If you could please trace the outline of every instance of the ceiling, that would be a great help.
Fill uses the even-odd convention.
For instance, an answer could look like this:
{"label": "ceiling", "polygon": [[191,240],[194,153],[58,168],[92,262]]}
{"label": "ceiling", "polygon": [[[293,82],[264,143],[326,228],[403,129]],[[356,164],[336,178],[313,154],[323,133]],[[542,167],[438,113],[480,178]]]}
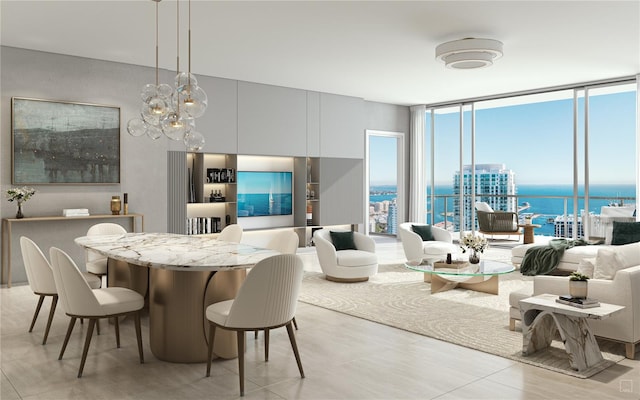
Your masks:
{"label": "ceiling", "polygon": [[[214,1],[192,0],[192,73],[358,97],[373,101],[405,105],[430,104],[489,95],[635,75],[640,73],[640,1],[308,1]],[[149,0],[107,1],[55,1],[1,0],[1,45],[3,45],[147,66],[155,66],[155,3]],[[443,42],[466,37],[492,38],[504,42],[504,56],[491,67],[477,70],[450,70],[435,58],[435,47]],[[176,69],[176,1],[164,0],[159,3],[160,23],[160,68]],[[181,24],[181,69],[187,69],[187,0],[180,1]]]}

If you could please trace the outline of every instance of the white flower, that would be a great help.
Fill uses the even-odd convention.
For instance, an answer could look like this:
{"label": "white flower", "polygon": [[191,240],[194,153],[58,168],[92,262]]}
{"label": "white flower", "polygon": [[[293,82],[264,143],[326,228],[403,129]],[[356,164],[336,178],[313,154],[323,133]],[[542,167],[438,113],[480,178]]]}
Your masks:
{"label": "white flower", "polygon": [[460,239],[460,246],[464,253],[467,248],[475,251],[481,253],[487,248],[488,244],[487,239],[482,236],[477,236],[472,233],[468,233]]}
{"label": "white flower", "polygon": [[26,201],[30,198],[36,193],[35,189],[26,186],[19,188],[11,188],[7,190],[6,194],[8,201],[12,202],[15,201],[22,202]]}

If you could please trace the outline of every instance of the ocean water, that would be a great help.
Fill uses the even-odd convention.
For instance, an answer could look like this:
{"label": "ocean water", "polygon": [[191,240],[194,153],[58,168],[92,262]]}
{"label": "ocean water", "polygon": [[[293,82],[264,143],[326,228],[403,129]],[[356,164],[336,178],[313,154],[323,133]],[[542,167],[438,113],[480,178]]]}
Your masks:
{"label": "ocean water", "polygon": [[[517,185],[518,204],[529,203],[530,207],[522,212],[534,214],[533,223],[542,225],[542,227],[536,230],[536,234],[545,235],[554,235],[553,223],[547,223],[548,219],[564,214],[566,200],[562,197],[567,197],[566,205],[568,214],[573,214],[573,185]],[[589,197],[589,211],[599,215],[601,207],[614,203],[636,203],[635,198],[635,185],[617,185],[598,184],[590,186]],[[387,200],[391,200],[396,197],[396,187],[389,185],[383,186],[371,186],[370,192],[387,192],[383,194],[370,194],[369,198],[371,203]],[[452,213],[454,209],[453,190],[452,186],[436,186],[435,195],[451,195],[447,199],[447,212]],[[435,218],[436,223],[444,221],[445,198],[437,198],[435,208],[438,213]],[[578,210],[584,210],[584,199],[578,199]],[[430,209],[430,198],[427,196],[427,209]],[[580,187],[578,195],[583,196],[584,192]],[[633,200],[621,200],[621,198],[634,198]],[[452,221],[451,216],[447,220]],[[548,196],[543,198],[538,196]]]}
{"label": "ocean water", "polygon": [[270,204],[269,193],[263,193],[259,194],[246,194],[238,195],[238,217],[247,216],[292,215],[292,194],[272,194],[273,203]]}

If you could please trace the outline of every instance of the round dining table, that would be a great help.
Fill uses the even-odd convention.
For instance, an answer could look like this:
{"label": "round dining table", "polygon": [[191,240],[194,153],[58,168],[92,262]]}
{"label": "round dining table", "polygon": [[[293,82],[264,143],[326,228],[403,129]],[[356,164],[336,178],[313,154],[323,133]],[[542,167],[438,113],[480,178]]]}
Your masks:
{"label": "round dining table", "polygon": [[[97,252],[108,258],[108,286],[122,286],[131,288],[144,296],[149,310],[149,337],[151,352],[160,360],[181,363],[206,362],[207,356],[208,325],[205,312],[208,305],[218,302],[235,298],[249,268],[265,258],[278,254],[276,251],[239,243],[227,242],[204,236],[161,233],[129,233],[120,235],[88,236],[76,238],[75,243],[85,249]],[[235,332],[220,331],[215,334],[214,355],[225,359],[237,357],[237,345]]]}

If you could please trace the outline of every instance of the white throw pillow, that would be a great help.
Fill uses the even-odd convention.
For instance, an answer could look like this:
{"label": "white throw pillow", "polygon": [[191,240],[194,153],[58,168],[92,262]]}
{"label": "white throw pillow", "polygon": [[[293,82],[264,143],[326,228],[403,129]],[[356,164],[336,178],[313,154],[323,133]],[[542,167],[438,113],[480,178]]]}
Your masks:
{"label": "white throw pillow", "polygon": [[633,266],[640,265],[640,241],[635,243],[631,243],[629,244],[612,246],[611,249],[615,250],[619,256],[624,266],[624,268],[628,268]]}
{"label": "white throw pillow", "polygon": [[593,278],[595,269],[596,258],[586,258],[581,260],[577,268],[577,272],[587,276],[590,278]]}
{"label": "white throw pillow", "polygon": [[617,251],[609,249],[598,249],[593,276],[596,279],[607,279],[609,280],[613,279],[617,271],[625,268],[623,261]]}
{"label": "white throw pillow", "polygon": [[486,212],[494,212],[494,210],[490,207],[488,203],[484,202],[476,202],[475,204],[476,210]]}

